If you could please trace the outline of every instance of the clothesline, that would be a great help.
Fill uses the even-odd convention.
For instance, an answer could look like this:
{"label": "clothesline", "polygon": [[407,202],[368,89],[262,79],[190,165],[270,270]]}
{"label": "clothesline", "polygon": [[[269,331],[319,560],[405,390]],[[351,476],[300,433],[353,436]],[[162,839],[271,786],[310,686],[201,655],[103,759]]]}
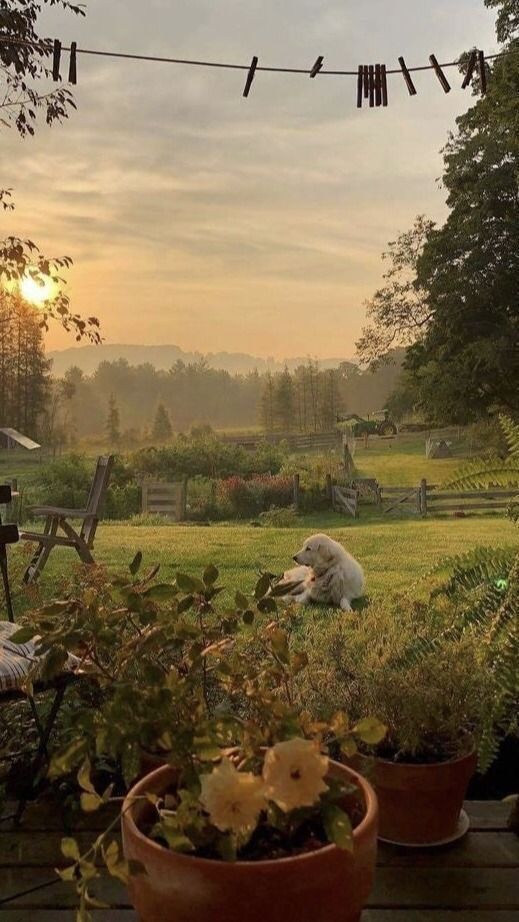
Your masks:
{"label": "clothesline", "polygon": [[[248,97],[256,74],[260,72],[303,75],[312,78],[319,76],[344,76],[357,78],[357,106],[361,108],[364,100],[369,100],[369,107],[388,105],[387,76],[399,75],[403,77],[410,95],[418,95],[412,77],[413,73],[433,70],[446,94],[452,89],[443,70],[461,66],[461,59],[439,63],[434,53],[429,56],[429,64],[408,67],[403,56],[398,58],[399,67],[391,68],[384,64],[360,64],[355,70],[329,69],[324,66],[324,56],[318,56],[310,68],[296,68],[261,64],[257,55],[253,56],[250,64],[243,64],[115,51],[78,47],[76,41],[64,46],[59,39],[48,39],[36,42],[6,35],[0,35],[0,43],[4,44],[31,48],[42,55],[53,57],[52,75],[55,81],[61,80],[60,69],[62,53],[66,52],[70,55],[68,81],[74,85],[77,81],[77,55],[96,56],[106,58],[234,70],[248,72],[242,96]],[[487,62],[519,52],[512,50],[487,55],[481,50],[473,49],[467,59],[467,68],[461,88],[466,89],[475,74],[479,73],[481,93],[485,93],[487,89]]]}
{"label": "clothesline", "polygon": [[[75,42],[68,46],[61,44],[61,51],[70,53],[73,49],[78,54],[139,61],[236,70],[249,71],[251,65],[164,56],[112,51],[79,47]],[[0,34],[0,43],[30,47],[49,54],[53,53],[53,40],[42,42],[31,42]],[[263,65],[258,63],[256,70],[260,72],[297,74],[311,76],[313,72],[315,65],[305,68]],[[321,76],[358,76],[358,66],[354,70],[328,69],[323,66],[316,72]],[[408,67],[409,73],[434,70],[434,65],[431,63],[422,65]],[[484,56],[488,61],[518,52],[510,51],[505,51]],[[460,59],[439,64],[442,69],[460,66]],[[396,68],[387,68],[387,75],[402,74],[401,67]]]}

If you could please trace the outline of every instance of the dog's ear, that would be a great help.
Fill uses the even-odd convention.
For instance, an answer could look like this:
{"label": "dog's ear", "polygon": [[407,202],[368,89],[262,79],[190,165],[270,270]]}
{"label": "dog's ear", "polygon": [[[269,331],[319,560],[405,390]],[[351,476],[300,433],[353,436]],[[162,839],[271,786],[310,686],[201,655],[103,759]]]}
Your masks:
{"label": "dog's ear", "polygon": [[317,551],[320,555],[322,559],[329,561],[333,559],[333,553],[329,547],[325,544],[319,543],[317,549]]}

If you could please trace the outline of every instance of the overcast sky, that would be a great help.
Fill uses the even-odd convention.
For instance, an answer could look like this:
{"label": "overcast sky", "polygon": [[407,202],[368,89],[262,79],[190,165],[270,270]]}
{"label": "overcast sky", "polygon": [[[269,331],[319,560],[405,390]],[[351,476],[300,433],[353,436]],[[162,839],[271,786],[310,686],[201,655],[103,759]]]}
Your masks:
{"label": "overcast sky", "polygon": [[[42,130],[29,142],[3,132],[1,154],[2,186],[14,186],[17,212],[0,216],[3,232],[33,237],[47,253],[74,257],[69,288],[75,310],[99,315],[107,342],[175,343],[187,349],[245,351],[263,355],[352,355],[364,314],[363,304],[381,281],[381,250],[421,212],[441,221],[445,212],[439,151],[456,116],[470,104],[469,91],[462,92],[457,71],[448,71],[455,89],[446,97],[432,72],[417,75],[418,97],[410,98],[401,77],[390,77],[388,109],[356,110],[356,79],[324,76],[311,81],[301,76],[258,74],[248,101],[242,98],[244,74],[158,64],[80,57],[78,61],[77,111],[65,126]],[[384,62],[392,68],[403,53],[409,66],[426,63],[431,51],[446,62],[473,45],[495,51],[493,17],[479,0],[364,0],[94,0],[89,0],[86,20],[60,14],[47,20],[48,32],[86,47],[247,63],[255,53],[267,65],[308,66],[322,53],[329,68],[356,68],[359,63]],[[49,349],[73,344],[55,328],[48,338]]]}

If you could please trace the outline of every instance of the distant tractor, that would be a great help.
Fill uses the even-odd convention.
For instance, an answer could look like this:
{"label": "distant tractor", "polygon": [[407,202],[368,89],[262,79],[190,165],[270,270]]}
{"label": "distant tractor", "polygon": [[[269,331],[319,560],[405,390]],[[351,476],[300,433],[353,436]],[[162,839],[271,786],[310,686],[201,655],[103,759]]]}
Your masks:
{"label": "distant tractor", "polygon": [[354,436],[359,437],[367,435],[392,436],[397,434],[397,427],[395,423],[391,418],[388,410],[383,410],[369,414],[364,419],[357,414],[337,415],[337,422],[348,424]]}

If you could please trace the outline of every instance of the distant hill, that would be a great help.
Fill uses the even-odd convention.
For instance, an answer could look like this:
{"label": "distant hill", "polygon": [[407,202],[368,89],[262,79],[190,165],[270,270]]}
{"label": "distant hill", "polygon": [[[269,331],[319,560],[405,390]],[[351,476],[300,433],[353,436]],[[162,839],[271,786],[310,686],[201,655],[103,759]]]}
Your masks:
{"label": "distant hill", "polygon": [[[203,360],[211,367],[225,370],[231,373],[247,373],[256,369],[261,373],[269,370],[273,372],[282,370],[286,364],[291,371],[308,360],[306,356],[277,361],[273,357],[263,358],[244,353],[224,352],[213,353],[187,352],[175,345],[146,345],[104,344],[100,346],[89,345],[48,352],[48,357],[53,360],[52,372],[59,378],[72,366],[78,366],[87,375],[91,375],[102,361],[113,362],[123,358],[131,365],[151,364],[158,369],[168,369],[179,360],[187,364]],[[318,360],[322,369],[334,368],[344,361],[350,361],[342,357],[333,357]]]}

